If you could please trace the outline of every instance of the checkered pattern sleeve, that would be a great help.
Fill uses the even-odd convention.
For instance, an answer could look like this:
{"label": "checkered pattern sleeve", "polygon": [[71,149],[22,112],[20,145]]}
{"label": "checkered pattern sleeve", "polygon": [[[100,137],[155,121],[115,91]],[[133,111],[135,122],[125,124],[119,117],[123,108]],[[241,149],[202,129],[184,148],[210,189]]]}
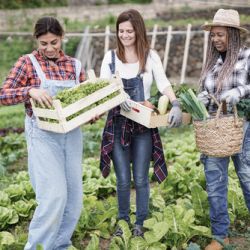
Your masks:
{"label": "checkered pattern sleeve", "polygon": [[20,57],[11,70],[8,76],[4,82],[2,87],[0,90],[0,102],[5,105],[10,105],[25,102],[29,99],[29,95],[28,93],[30,89],[30,88],[35,87],[28,83],[27,63],[27,59],[25,56],[21,56],[23,57]]}

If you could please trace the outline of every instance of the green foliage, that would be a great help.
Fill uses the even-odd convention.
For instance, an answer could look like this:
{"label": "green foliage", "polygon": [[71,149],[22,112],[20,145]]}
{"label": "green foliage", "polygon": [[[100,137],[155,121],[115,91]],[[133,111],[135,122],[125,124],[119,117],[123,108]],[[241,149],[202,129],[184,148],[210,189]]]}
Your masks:
{"label": "green foliage", "polygon": [[6,226],[7,225],[11,225],[17,223],[19,219],[18,216],[17,212],[13,209],[12,208],[2,207],[0,205],[0,229],[4,229]]}
{"label": "green foliage", "polygon": [[4,246],[13,244],[15,241],[15,240],[14,236],[10,233],[6,231],[2,231],[1,233],[0,231],[0,246]]}
{"label": "green foliage", "polygon": [[80,38],[78,37],[70,37],[72,38],[68,39],[64,46],[65,48],[65,50],[64,50],[67,55],[74,57],[75,55],[75,53],[77,49],[78,43],[80,42]]}
{"label": "green foliage", "polygon": [[4,0],[0,0],[0,9],[11,9],[30,8],[44,7],[61,6],[66,6],[68,5],[68,1],[66,0],[10,0],[6,1]]}
{"label": "green foliage", "polygon": [[1,116],[0,123],[0,129],[13,128],[24,128],[24,120],[25,114],[23,104],[19,104],[21,105],[5,106],[0,106],[0,118]]}
{"label": "green foliage", "polygon": [[90,241],[88,245],[85,249],[86,250],[99,250],[99,237],[97,235],[93,234]]}
{"label": "green foliage", "polygon": [[0,174],[3,174],[4,170],[8,165],[12,164],[22,157],[26,156],[26,146],[25,139],[23,134],[11,134],[9,135],[4,137],[0,137]]}
{"label": "green foliage", "polygon": [[[30,52],[33,47],[33,43],[34,45],[33,39],[28,39],[24,37],[18,36],[20,37],[7,37],[9,38],[4,37],[0,37],[0,55],[1,53],[0,62],[1,67],[0,76],[0,85],[1,87],[1,82],[5,79],[10,69],[20,56]],[[8,4],[8,1],[4,1],[7,2]]]}
{"label": "green foliage", "polygon": [[[105,80],[99,80],[95,82],[86,82],[75,87],[69,89],[65,89],[58,93],[54,98],[55,99],[60,101],[63,108],[78,101],[86,97],[90,99],[92,99],[91,94],[106,87],[110,84],[109,81]],[[92,108],[97,106],[105,102],[119,94],[119,93],[120,92],[116,91],[109,95],[104,97],[101,99],[92,103],[92,104],[87,106],[75,113],[67,117],[67,121],[68,121],[91,109]],[[44,118],[40,118],[40,119],[52,122],[59,122],[56,120]],[[43,108],[38,103],[37,105],[38,107]],[[53,106],[52,109],[54,108]]]}
{"label": "green foliage", "polygon": [[242,99],[237,105],[237,110],[240,117],[245,116],[248,121],[250,120],[250,99]]}
{"label": "green foliage", "polygon": [[[199,154],[196,149],[192,127],[176,129],[161,129],[162,140],[168,165],[169,173],[168,179],[161,184],[151,185],[150,208],[150,215],[144,224],[145,230],[145,238],[131,237],[131,229],[127,223],[118,222],[125,232],[124,237],[113,237],[108,249],[149,249],[153,250],[180,249],[196,250],[203,249],[205,244],[197,239],[206,239],[210,238],[207,194],[205,190],[205,179],[203,169],[200,165]],[[84,194],[82,213],[73,237],[73,243],[79,249],[84,249],[81,240],[90,238],[88,249],[98,249],[98,245],[101,245],[101,238],[110,239],[117,223],[117,199],[112,195],[116,189],[116,180],[113,169],[110,176],[105,179],[100,176],[99,163],[99,151],[101,132],[105,121],[101,119],[96,124],[84,126],[86,132],[85,143],[87,150],[84,156],[82,181]],[[22,249],[27,239],[27,225],[30,220],[35,207],[34,195],[27,172],[23,171],[13,175],[0,177],[0,225],[5,225],[1,230],[11,232],[15,242],[10,241],[8,248],[0,244],[0,249]],[[229,166],[228,206],[231,222],[236,219],[246,226],[245,222],[248,214],[238,180],[232,164]],[[132,198],[131,213],[131,221],[133,224],[135,206]],[[96,142],[92,146],[88,146],[90,140]],[[201,245],[190,243],[191,240]],[[150,169],[150,176],[153,170]]]}
{"label": "green foliage", "polygon": [[67,106],[95,92],[100,89],[104,88],[104,87],[108,86],[109,82],[107,81],[101,80],[99,81],[94,83],[90,82],[83,84],[75,88],[67,89],[64,90],[57,94],[54,98],[61,101],[63,107]]}
{"label": "green foliage", "polygon": [[209,115],[203,103],[199,101],[192,89],[188,89],[181,93],[180,96],[179,95],[181,101],[182,107],[184,107],[186,111],[192,115],[193,119],[197,119],[201,120],[205,119],[209,117]]}

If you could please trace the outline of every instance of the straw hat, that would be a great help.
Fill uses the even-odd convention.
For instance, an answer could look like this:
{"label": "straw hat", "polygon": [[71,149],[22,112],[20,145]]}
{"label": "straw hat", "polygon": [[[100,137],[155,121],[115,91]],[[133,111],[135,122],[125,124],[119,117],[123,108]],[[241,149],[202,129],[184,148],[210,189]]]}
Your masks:
{"label": "straw hat", "polygon": [[231,9],[220,9],[215,13],[212,24],[211,22],[202,26],[203,29],[209,31],[210,31],[211,27],[217,26],[221,26],[230,27],[236,28],[243,32],[248,32],[248,30],[242,27],[240,27],[240,19],[238,11]]}

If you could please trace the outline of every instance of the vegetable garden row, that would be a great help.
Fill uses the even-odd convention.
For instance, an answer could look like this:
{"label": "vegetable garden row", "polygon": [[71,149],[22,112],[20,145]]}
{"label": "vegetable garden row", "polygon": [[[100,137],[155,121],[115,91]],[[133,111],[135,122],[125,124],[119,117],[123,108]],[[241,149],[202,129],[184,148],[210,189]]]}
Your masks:
{"label": "vegetable garden row", "polygon": [[[168,249],[202,249],[211,236],[209,227],[208,206],[207,195],[205,191],[205,180],[202,166],[199,160],[199,154],[196,150],[192,126],[178,129],[161,129],[165,155],[168,164],[169,174],[167,180],[160,185],[153,181],[153,172],[151,167],[150,176],[151,181],[150,214],[144,225],[146,229],[144,238],[132,238],[130,230],[126,224],[121,223],[124,233],[122,238],[111,236],[117,222],[117,203],[115,195],[116,183],[114,173],[106,179],[100,177],[99,164],[99,152],[101,135],[104,124],[104,118],[93,125],[84,125],[85,139],[85,146],[82,177],[84,196],[83,202],[84,206],[79,222],[73,237],[73,244],[78,249],[149,249],[153,250]],[[36,205],[34,194],[29,179],[27,171],[16,171],[16,173],[2,175],[0,179],[0,249],[22,249],[27,239],[27,229]],[[245,234],[249,233],[247,226],[250,220],[234,169],[230,166],[229,174],[229,209],[231,222],[233,222],[232,233],[236,233],[234,226],[242,228]],[[26,152],[24,134],[11,134],[0,138],[0,156],[2,167],[7,168],[19,159],[15,165],[20,164],[20,158],[25,158]],[[135,218],[135,206],[134,195],[132,195],[132,205],[131,213],[132,223]]]}

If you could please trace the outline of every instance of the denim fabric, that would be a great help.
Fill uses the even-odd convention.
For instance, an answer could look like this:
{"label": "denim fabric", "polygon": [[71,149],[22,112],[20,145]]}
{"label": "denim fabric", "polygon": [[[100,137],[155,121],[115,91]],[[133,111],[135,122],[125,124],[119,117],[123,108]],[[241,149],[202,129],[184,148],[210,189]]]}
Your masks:
{"label": "denim fabric", "polygon": [[[142,74],[138,73],[136,77],[128,79],[122,78],[122,80],[125,92],[128,94],[133,101],[140,102],[145,100],[143,83]],[[111,52],[111,63],[109,64],[110,70],[113,75],[115,74],[115,53],[113,49]]]}
{"label": "denim fabric", "polygon": [[151,157],[152,153],[152,138],[150,129],[143,133],[138,134],[138,133],[132,135],[131,142],[129,146],[124,148],[121,144],[121,139],[122,125],[124,121],[124,117],[118,116],[115,120],[115,131],[114,146],[112,156],[115,171],[117,179],[117,193],[118,199],[119,213],[118,218],[123,219],[129,222],[130,198],[131,171],[130,164],[131,161],[132,165],[133,179],[135,184],[136,196],[136,220],[135,224],[142,225],[148,214],[149,194],[149,184],[148,175],[150,164]]}
{"label": "denim fabric", "polygon": [[[149,196],[149,184],[148,175],[152,153],[152,137],[150,129],[142,133],[132,133],[131,138],[131,142],[129,146],[123,147],[121,142],[122,134],[122,126],[126,119],[121,116],[116,116],[114,123],[114,144],[112,154],[112,158],[117,179],[117,191],[119,211],[118,219],[123,219],[129,222],[130,198],[130,192],[131,176],[130,163],[132,162],[133,177],[136,191],[136,220],[135,224],[142,225],[148,214]],[[128,79],[122,78],[124,89],[131,99],[138,102],[145,100],[143,82],[141,74],[139,72],[136,77]],[[112,74],[115,74],[115,54],[112,49],[111,57],[111,63],[109,66]]]}
{"label": "denim fabric", "polygon": [[[25,123],[25,130],[28,152],[28,166],[31,183],[35,192],[38,205],[36,209],[29,227],[29,231],[28,240],[24,250],[35,250],[38,243],[41,244],[44,250],[66,250],[71,244],[70,240],[81,213],[82,205],[82,169],[81,165],[82,159],[82,131],[78,128],[65,134],[54,133],[39,129],[37,125],[35,117],[26,116]],[[39,71],[40,66],[33,62],[33,65],[36,67],[38,75],[41,80],[41,88],[47,88],[50,94],[56,94],[58,90],[62,89],[64,86],[68,87],[76,85],[76,81],[58,81],[48,80],[42,76],[43,72]]]}
{"label": "denim fabric", "polygon": [[[206,180],[208,197],[210,206],[210,218],[212,230],[212,234],[220,238],[224,238],[228,236],[229,220],[227,205],[227,196],[228,188],[227,190],[228,180],[228,168],[230,157],[225,157],[221,158],[217,157],[212,157],[201,155],[201,160],[204,165]],[[243,144],[241,153],[236,154],[231,157],[234,163],[235,169],[238,176],[241,185],[247,207],[250,212],[250,128],[249,123],[245,132]]]}
{"label": "denim fabric", "polygon": [[134,78],[130,79],[122,79],[123,84],[125,92],[128,94],[133,101],[140,102],[145,100],[144,94],[143,83],[141,76],[140,77],[139,75]]}

